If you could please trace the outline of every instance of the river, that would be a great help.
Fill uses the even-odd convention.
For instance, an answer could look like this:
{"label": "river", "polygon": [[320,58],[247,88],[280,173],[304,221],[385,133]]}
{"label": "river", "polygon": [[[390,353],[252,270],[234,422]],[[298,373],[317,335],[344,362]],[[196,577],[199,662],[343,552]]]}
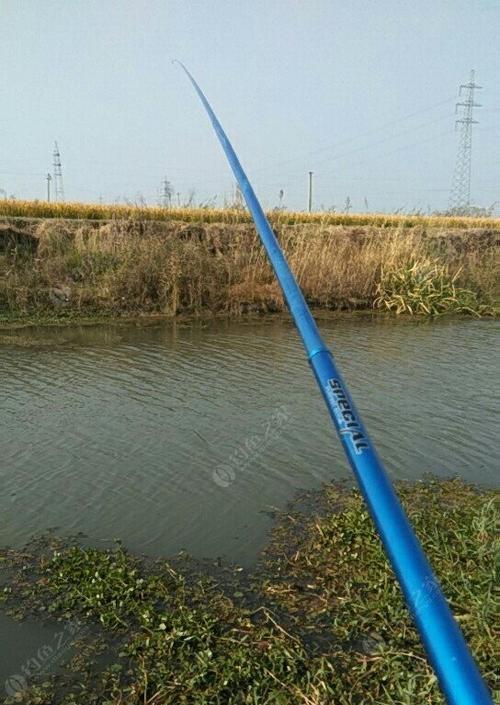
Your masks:
{"label": "river", "polygon": [[[63,535],[83,531],[95,544],[119,537],[134,551],[163,556],[184,549],[196,556],[224,556],[243,564],[251,563],[264,543],[270,523],[269,512],[285,506],[299,488],[318,488],[323,481],[351,476],[293,327],[282,318],[263,321],[180,325],[168,323],[31,328],[2,332],[0,350],[0,545],[18,545],[52,527]],[[321,323],[364,419],[393,478],[422,478],[427,472],[446,477],[454,474],[485,486],[496,484],[500,453],[494,440],[499,398],[495,354],[499,325],[492,321],[455,319],[429,322],[375,320],[368,317],[345,317]]]}

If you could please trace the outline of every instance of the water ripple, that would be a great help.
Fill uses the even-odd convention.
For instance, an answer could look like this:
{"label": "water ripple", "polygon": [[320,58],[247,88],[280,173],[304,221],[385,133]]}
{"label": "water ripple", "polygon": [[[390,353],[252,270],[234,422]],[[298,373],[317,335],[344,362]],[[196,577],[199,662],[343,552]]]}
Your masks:
{"label": "water ripple", "polygon": [[[35,331],[28,341],[16,346],[13,334],[0,349],[0,516],[0,543],[19,543],[53,525],[63,532],[84,531],[96,540],[120,537],[135,550],[164,554],[186,548],[197,555],[226,555],[241,562],[251,561],[264,541],[269,524],[266,509],[284,506],[297,488],[315,488],[328,478],[351,476],[307,365],[299,339],[288,322],[278,321],[254,324],[216,323],[207,327],[178,328],[164,324],[148,327],[114,326]],[[499,452],[494,433],[499,406],[498,372],[493,352],[499,339],[495,322],[458,320],[424,324],[416,322],[390,323],[347,318],[321,325],[381,454],[394,477],[418,478],[431,471],[443,476],[457,473],[468,480],[489,485],[498,484]],[[279,426],[273,420],[280,409],[284,420]],[[231,475],[216,475],[223,466]]]}

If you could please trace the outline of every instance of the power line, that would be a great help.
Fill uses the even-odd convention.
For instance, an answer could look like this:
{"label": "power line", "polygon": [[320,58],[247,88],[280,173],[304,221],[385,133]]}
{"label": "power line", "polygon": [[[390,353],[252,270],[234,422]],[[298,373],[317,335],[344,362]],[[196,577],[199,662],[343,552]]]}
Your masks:
{"label": "power line", "polygon": [[[389,126],[401,123],[423,113],[428,112],[452,102],[455,98],[451,97],[427,107],[418,110],[382,124],[375,128],[373,128],[362,133],[337,142],[328,144],[306,152],[302,152],[301,154],[286,160],[262,166],[252,170],[252,174],[293,163],[301,159],[307,159],[312,155],[337,149],[340,146],[380,132]],[[441,120],[445,118],[444,116],[437,119],[395,135],[398,136]],[[385,139],[393,139],[395,136],[390,136]]]}
{"label": "power line", "polygon": [[11,176],[29,176],[36,177],[45,176],[45,172],[32,172],[14,171],[10,171],[0,170],[0,174]]}
{"label": "power line", "polygon": [[[350,168],[369,163],[375,163],[382,159],[405,150],[422,145],[453,134],[451,130],[447,130],[433,135],[424,139],[402,145],[388,151],[377,153],[369,158],[364,158],[353,162],[349,162],[349,170]],[[288,185],[291,183],[297,182],[303,178],[302,173],[296,172],[283,181],[283,185]],[[338,168],[333,171],[329,170],[320,172],[320,177],[329,177],[333,175],[338,176]],[[262,181],[261,184],[270,187],[278,185],[281,182],[275,181]],[[348,153],[337,156],[340,158]],[[382,140],[379,143],[386,141]]]}
{"label": "power line", "polygon": [[[344,158],[356,153],[370,149],[399,138],[415,131],[443,121],[448,118],[448,114],[434,119],[425,123],[420,124],[414,127],[406,129],[402,131],[379,139],[358,147],[333,155],[334,160]],[[331,161],[332,157],[329,157],[315,162],[316,165],[326,163]]]}

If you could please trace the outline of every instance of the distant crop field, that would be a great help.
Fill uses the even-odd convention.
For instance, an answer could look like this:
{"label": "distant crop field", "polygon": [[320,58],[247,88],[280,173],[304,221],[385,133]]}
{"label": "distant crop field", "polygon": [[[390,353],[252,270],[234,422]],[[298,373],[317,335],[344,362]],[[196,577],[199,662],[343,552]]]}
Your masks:
{"label": "distant crop field", "polygon": [[[249,213],[243,209],[175,208],[147,207],[142,206],[85,204],[77,202],[53,203],[38,201],[5,200],[0,202],[0,217],[80,219],[85,220],[103,220],[174,221],[212,223],[247,223],[252,221]],[[414,227],[420,225],[425,227],[470,229],[475,228],[486,228],[500,230],[500,218],[453,216],[455,217],[437,216],[376,214],[350,214],[326,212],[311,213],[286,211],[272,211],[267,214],[273,224],[291,225],[306,223],[311,224],[361,226],[372,225],[378,227]]]}

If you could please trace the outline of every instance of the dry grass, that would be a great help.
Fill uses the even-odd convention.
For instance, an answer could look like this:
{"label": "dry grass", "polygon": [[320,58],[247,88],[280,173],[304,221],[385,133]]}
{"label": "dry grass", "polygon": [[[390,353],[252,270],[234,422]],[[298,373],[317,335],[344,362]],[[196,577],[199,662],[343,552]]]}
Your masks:
{"label": "dry grass", "polygon": [[[43,220],[0,225],[0,311],[7,315],[23,315],[57,310],[86,314],[98,312],[115,314],[156,312],[174,316],[180,314],[196,315],[206,312],[234,315],[249,311],[280,311],[284,309],[283,299],[253,225],[244,223],[166,221],[162,223],[132,220],[119,220],[103,223],[80,222],[68,220]],[[275,230],[308,301],[315,306],[332,309],[370,308],[374,303],[383,272],[408,268],[413,261],[424,260],[456,276],[456,286],[472,289],[482,302],[490,302],[496,295],[498,241],[496,231],[427,229],[423,227],[359,227],[303,223],[294,225],[275,225]]]}
{"label": "dry grass", "polygon": [[[169,208],[129,205],[88,204],[76,202],[62,203],[49,203],[45,201],[2,200],[0,204],[0,216],[6,217],[35,218],[54,218],[96,220],[174,221],[212,223],[251,223],[251,217],[245,209],[237,209],[193,208],[189,207]],[[423,227],[460,229],[481,228],[500,230],[500,218],[456,216],[432,216],[385,214],[381,213],[353,214],[326,212],[311,213],[287,211],[273,211],[267,214],[274,225],[312,224],[321,225],[373,226],[380,227]]]}

